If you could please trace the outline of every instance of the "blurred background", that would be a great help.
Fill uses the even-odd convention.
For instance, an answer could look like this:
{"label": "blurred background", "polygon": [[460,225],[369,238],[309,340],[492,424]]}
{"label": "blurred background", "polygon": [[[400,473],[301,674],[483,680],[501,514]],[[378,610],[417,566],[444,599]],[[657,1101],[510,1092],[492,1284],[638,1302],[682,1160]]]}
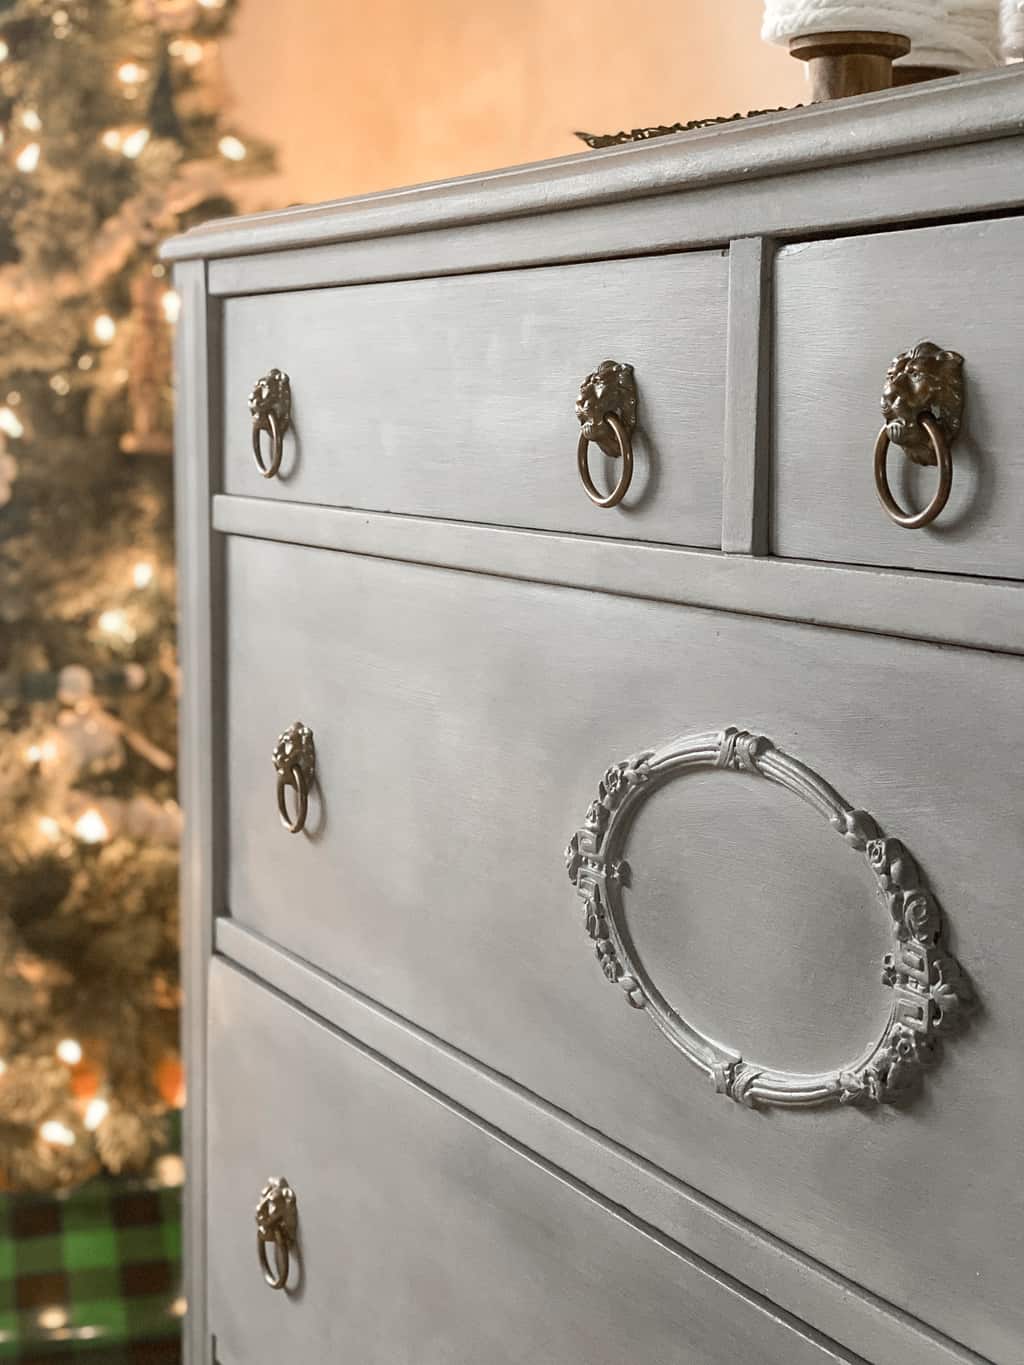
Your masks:
{"label": "blurred background", "polygon": [[799,103],[806,98],[803,64],[761,41],[762,0],[646,0],[628,7],[610,0],[567,3],[563,0],[468,0],[382,0],[363,6],[329,0],[303,0],[286,8],[267,0],[245,0],[223,54],[239,120],[278,148],[280,173],[265,194],[275,204],[316,201],[562,155],[581,149],[574,131],[607,132]]}
{"label": "blurred background", "polygon": [[803,68],[759,41],[759,1],[554,4],[554,0],[378,1],[372,6],[313,0],[0,0],[0,896],[0,1360],[41,1361],[84,1355],[94,1362],[176,1361],[181,1314],[179,1117],[186,1093],[178,1047],[180,992],[178,970],[175,598],[172,509],[172,342],[179,301],[156,253],[160,241],[194,223],[235,211],[336,197],[583,150],[575,131],[598,133],[800,102]]}

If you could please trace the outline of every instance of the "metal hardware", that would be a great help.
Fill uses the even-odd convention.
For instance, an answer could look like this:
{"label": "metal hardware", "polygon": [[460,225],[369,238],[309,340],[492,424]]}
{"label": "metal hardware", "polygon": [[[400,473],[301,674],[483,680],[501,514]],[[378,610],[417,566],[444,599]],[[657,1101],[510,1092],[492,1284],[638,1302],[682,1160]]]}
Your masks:
{"label": "metal hardware", "polygon": [[[285,1178],[271,1176],[263,1187],[256,1210],[257,1244],[259,1264],[265,1281],[272,1290],[286,1289],[290,1268],[290,1253],[296,1243],[297,1227],[297,1197]],[[267,1253],[267,1245],[274,1247],[272,1268]]]}
{"label": "metal hardware", "polygon": [[[257,381],[249,395],[248,404],[253,419],[252,438],[253,451],[256,463],[263,477],[268,479],[276,476],[280,467],[283,451],[283,440],[290,421],[291,407],[290,381],[287,375],[275,367]],[[269,464],[264,461],[260,435],[267,431],[271,442],[271,454]]]}
{"label": "metal hardware", "polygon": [[[629,488],[634,468],[632,436],[636,423],[637,394],[632,365],[606,360],[582,382],[576,404],[576,415],[582,426],[577,449],[577,466],[580,478],[589,498],[600,508],[614,507],[622,500]],[[589,469],[588,448],[591,442],[596,443],[606,455],[623,460],[618,482],[609,494],[602,495],[594,483]]]}
{"label": "metal hardware", "polygon": [[[876,490],[883,508],[895,523],[910,530],[923,527],[935,520],[947,503],[953,479],[951,446],[961,429],[964,397],[962,356],[926,340],[895,358],[889,367],[881,401],[884,423],[876,441],[873,461]],[[888,482],[887,457],[890,444],[900,445],[909,460],[923,466],[938,466],[938,487],[927,507],[917,513],[905,511],[893,496]]]}
{"label": "metal hardware", "polygon": [[[272,760],[277,776],[277,802],[282,824],[289,833],[298,834],[304,827],[308,811],[309,794],[315,777],[315,750],[312,730],[298,720],[279,736],[273,751]],[[296,807],[294,813],[288,811],[288,790],[295,790]]]}

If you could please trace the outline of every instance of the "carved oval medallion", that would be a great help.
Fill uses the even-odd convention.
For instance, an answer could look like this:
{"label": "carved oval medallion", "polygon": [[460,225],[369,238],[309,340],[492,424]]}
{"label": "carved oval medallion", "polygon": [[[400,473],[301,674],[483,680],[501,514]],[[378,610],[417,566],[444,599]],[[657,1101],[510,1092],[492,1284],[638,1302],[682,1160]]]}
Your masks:
{"label": "carved oval medallion", "polygon": [[[584,905],[585,926],[606,979],[620,986],[632,1007],[646,1009],[663,1033],[714,1082],[716,1090],[746,1105],[814,1106],[831,1103],[879,1103],[906,1098],[918,1086],[923,1069],[936,1059],[940,1038],[955,1029],[971,1000],[970,987],[956,960],[944,947],[942,914],[914,858],[899,840],[887,837],[870,815],[849,805],[824,779],[763,736],[731,728],[720,732],[683,737],[610,766],[579,830],[572,836],[565,854],[568,872]],[[888,1023],[875,1044],[844,1068],[809,1075],[755,1066],[704,1035],[669,1005],[635,953],[625,923],[621,892],[630,874],[621,851],[639,806],[666,782],[685,770],[702,767],[747,772],[791,791],[818,811],[851,849],[865,857],[891,921],[892,947],[882,963],[882,981],[893,991]]]}

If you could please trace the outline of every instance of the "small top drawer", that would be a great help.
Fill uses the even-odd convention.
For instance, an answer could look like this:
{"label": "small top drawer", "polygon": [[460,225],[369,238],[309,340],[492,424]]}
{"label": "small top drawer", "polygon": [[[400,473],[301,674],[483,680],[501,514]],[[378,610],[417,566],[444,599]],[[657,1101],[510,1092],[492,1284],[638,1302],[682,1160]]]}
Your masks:
{"label": "small top drawer", "polygon": [[[224,487],[228,493],[504,525],[716,547],[720,542],[728,260],[718,251],[232,298],[224,306]],[[619,506],[599,508],[588,498],[578,471],[576,399],[582,382],[608,358],[633,368],[637,395],[634,475]],[[247,400],[257,380],[275,368],[289,377],[290,404],[279,472],[262,478],[253,453],[253,423]],[[625,462],[589,445],[589,467],[599,493],[613,489]],[[265,463],[270,462],[270,431],[261,437]]]}
{"label": "small top drawer", "polygon": [[[1021,383],[1021,359],[1024,354],[1024,280],[1017,266],[1024,251],[1024,221],[1004,219],[871,235],[783,248],[777,256],[775,277],[774,452],[773,549],[782,556],[1014,578],[1024,577],[1024,388]],[[883,508],[876,490],[872,453],[882,425],[881,402],[891,361],[926,340],[962,356],[963,411],[960,432],[949,445],[953,476],[947,504],[931,524],[911,530],[898,525]],[[897,505],[910,512],[926,508],[938,489],[940,470],[911,462],[894,442],[887,456],[888,482]],[[946,400],[947,376],[931,389],[911,363],[896,377],[895,388],[912,410]]]}

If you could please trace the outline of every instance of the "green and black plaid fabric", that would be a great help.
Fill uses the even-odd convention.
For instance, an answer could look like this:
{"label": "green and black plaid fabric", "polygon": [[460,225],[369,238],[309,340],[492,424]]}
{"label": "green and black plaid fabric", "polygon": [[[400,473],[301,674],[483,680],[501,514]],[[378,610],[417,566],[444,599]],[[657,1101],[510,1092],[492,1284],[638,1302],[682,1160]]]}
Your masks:
{"label": "green and black plaid fabric", "polygon": [[181,1189],[99,1178],[67,1196],[8,1195],[0,1198],[0,1360],[27,1365],[85,1356],[92,1365],[134,1365],[180,1361],[181,1291]]}

